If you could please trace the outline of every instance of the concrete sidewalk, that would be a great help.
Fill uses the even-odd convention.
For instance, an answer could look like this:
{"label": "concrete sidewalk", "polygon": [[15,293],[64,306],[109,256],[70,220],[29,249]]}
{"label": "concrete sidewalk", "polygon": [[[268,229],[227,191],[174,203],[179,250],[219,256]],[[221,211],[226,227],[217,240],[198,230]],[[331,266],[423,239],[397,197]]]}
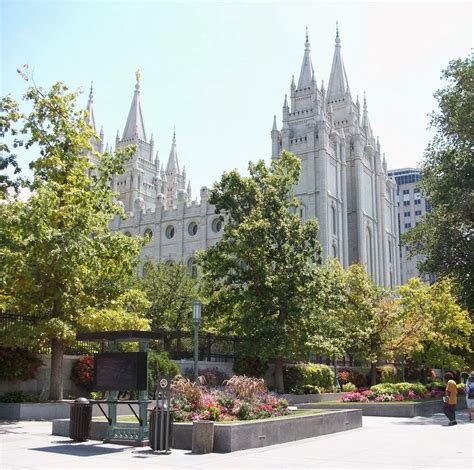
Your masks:
{"label": "concrete sidewalk", "polygon": [[409,469],[472,469],[474,465],[474,422],[469,423],[466,412],[458,412],[458,426],[446,427],[447,419],[441,414],[428,418],[393,418],[363,417],[363,428],[280,445],[225,454],[194,455],[188,451],[173,450],[171,455],[155,455],[147,448],[135,448],[103,444],[97,441],[76,444],[68,439],[51,435],[51,422],[24,422],[0,423],[0,469],[5,470],[30,469],[66,470],[73,469],[139,469],[158,468],[162,470],[186,468],[191,469]]}

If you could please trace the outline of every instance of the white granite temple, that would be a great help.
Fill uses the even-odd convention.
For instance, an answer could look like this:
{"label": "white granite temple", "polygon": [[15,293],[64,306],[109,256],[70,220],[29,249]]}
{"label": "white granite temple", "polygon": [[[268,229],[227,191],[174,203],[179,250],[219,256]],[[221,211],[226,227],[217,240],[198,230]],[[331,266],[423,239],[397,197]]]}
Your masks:
{"label": "white granite temple", "polygon": [[[320,240],[325,260],[328,256],[337,257],[345,267],[356,262],[365,263],[369,273],[378,284],[394,288],[400,281],[400,273],[395,185],[387,175],[387,163],[382,155],[379,137],[375,138],[369,119],[365,95],[362,110],[358,99],[353,100],[341,54],[341,42],[337,31],[331,72],[326,92],[323,82],[318,86],[310,55],[310,45],[307,33],[302,64],[297,84],[292,78],[289,97],[285,95],[282,112],[282,124],[280,130],[275,116],[271,132],[272,158],[277,159],[284,148],[298,155],[302,162],[302,174],[294,192],[301,202],[299,212],[302,219],[317,217],[320,225]],[[147,139],[140,101],[140,78],[138,74],[131,106],[122,136],[117,134],[115,148],[133,144],[137,146],[136,154],[128,161],[125,173],[114,178],[112,184],[129,216],[127,220],[113,219],[112,228],[131,234],[149,235],[152,240],[143,248],[142,259],[182,260],[195,276],[196,272],[195,252],[215,243],[222,234],[222,224],[208,200],[208,187],[201,188],[199,203],[191,199],[191,182],[187,181],[185,168],[180,166],[177,153],[176,135],[173,136],[166,166],[160,162],[152,135]],[[88,105],[90,123],[95,127],[91,92]],[[101,129],[100,141],[95,143],[98,150],[103,150],[103,133]]]}

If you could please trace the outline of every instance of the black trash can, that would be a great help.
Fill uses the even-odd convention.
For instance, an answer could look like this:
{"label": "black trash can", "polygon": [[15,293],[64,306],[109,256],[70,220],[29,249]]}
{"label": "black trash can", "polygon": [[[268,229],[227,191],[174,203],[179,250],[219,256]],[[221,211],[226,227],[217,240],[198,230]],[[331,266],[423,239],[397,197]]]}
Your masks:
{"label": "black trash can", "polygon": [[86,441],[89,437],[92,418],[92,405],[87,398],[77,398],[71,406],[70,414],[69,437],[74,440],[81,441]]}
{"label": "black trash can", "polygon": [[[165,403],[165,410],[158,408],[158,423],[157,436],[155,436],[155,428],[156,412],[156,408],[150,410],[149,417],[149,445],[154,451],[159,450],[165,450],[160,448],[161,445],[166,446],[165,440],[166,432],[165,432],[167,407]],[[169,415],[168,438],[168,448],[171,449],[172,441],[173,419],[173,413],[171,410]],[[160,444],[161,438],[161,433],[162,429],[165,435],[163,436],[161,444]],[[162,426],[161,423],[162,419],[164,420]]]}

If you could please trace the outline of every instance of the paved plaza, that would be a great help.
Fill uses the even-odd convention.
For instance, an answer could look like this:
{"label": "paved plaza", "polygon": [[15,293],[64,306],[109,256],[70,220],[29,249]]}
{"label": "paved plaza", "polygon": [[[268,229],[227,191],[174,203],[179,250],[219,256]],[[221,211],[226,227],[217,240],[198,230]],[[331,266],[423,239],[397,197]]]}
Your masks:
{"label": "paved plaza", "polygon": [[3,422],[0,426],[0,468],[4,470],[37,469],[60,470],[79,469],[176,469],[327,469],[437,469],[472,469],[474,465],[474,423],[469,423],[466,411],[458,413],[458,426],[444,427],[447,421],[443,414],[438,414],[428,418],[393,418],[363,417],[363,428],[285,444],[224,454],[193,455],[190,451],[173,450],[171,455],[155,455],[147,448],[136,448],[103,444],[97,441],[75,443],[66,438],[51,435],[51,422]]}

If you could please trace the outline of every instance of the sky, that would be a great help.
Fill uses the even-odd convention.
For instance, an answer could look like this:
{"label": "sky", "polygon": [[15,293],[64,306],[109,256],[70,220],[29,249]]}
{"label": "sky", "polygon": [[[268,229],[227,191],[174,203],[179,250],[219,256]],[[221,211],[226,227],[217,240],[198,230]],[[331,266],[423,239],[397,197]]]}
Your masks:
{"label": "sky", "polygon": [[[308,26],[312,59],[318,86],[328,82],[334,48],[335,25],[338,20],[344,61],[353,98],[366,92],[370,120],[375,135],[379,136],[389,169],[416,166],[433,133],[428,128],[428,114],[437,107],[432,93],[443,86],[440,73],[452,59],[467,57],[472,46],[472,2],[306,2],[228,1],[224,2],[96,1],[0,1],[0,94],[20,99],[27,86],[15,70],[28,63],[38,85],[48,87],[59,79],[74,89],[81,88],[80,104],[85,107],[90,83],[94,82],[94,109],[96,124],[104,128],[106,142],[114,145],[117,129],[122,134],[133,95],[136,69],[141,70],[141,101],[147,137],[153,132],[160,159],[166,163],[175,126],[179,162],[191,180],[194,199],[202,186],[211,186],[224,172],[236,168],[245,173],[249,161],[262,158],[269,162],[271,153],[270,132],[275,114],[280,127],[284,94],[289,92],[292,74],[298,77],[304,52],[305,30]],[[20,163],[24,168],[35,156],[31,154],[20,154]]]}

